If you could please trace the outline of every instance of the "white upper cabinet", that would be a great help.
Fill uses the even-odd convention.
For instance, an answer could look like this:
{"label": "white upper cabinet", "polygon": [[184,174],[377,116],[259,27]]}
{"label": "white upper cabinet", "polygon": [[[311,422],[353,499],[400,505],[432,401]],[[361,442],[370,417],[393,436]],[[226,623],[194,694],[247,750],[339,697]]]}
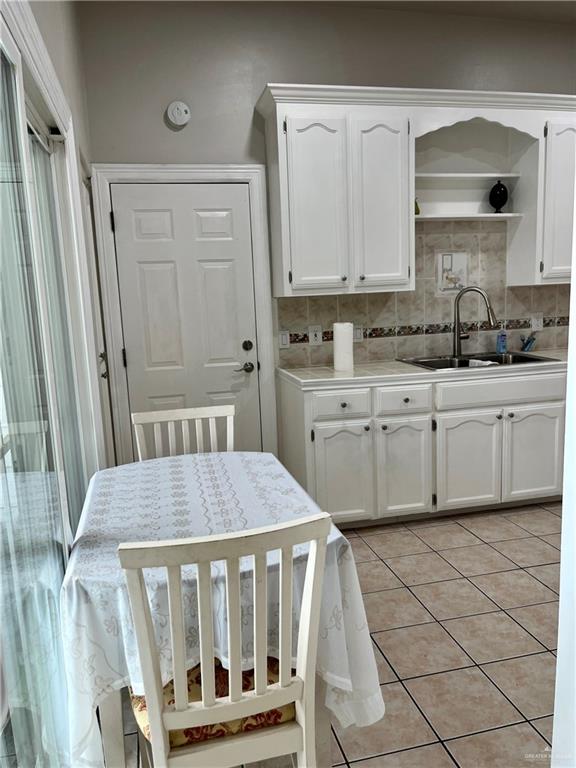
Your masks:
{"label": "white upper cabinet", "polygon": [[311,292],[327,288],[346,288],[348,279],[349,234],[347,188],[346,119],[286,118],[287,140],[289,219],[292,287],[296,289],[307,289]]}
{"label": "white upper cabinet", "polygon": [[350,145],[352,202],[354,277],[355,288],[397,286],[409,283],[413,199],[410,166],[409,137],[409,122],[407,118],[358,119],[352,118],[350,125]]}
{"label": "white upper cabinet", "polygon": [[542,277],[544,281],[570,277],[574,223],[574,199],[576,156],[576,123],[571,124],[550,122],[547,126],[545,172]]}

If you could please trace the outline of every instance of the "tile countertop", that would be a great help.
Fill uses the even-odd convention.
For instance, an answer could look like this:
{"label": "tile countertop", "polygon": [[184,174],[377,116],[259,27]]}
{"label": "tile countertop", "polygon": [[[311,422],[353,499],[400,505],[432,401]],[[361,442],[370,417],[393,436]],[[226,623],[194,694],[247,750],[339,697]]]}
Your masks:
{"label": "tile countertop", "polygon": [[397,361],[366,362],[355,366],[353,372],[336,372],[333,367],[324,366],[300,368],[277,368],[279,377],[299,385],[304,389],[314,388],[329,385],[338,387],[362,384],[392,383],[409,380],[414,381],[430,382],[452,380],[456,377],[460,380],[479,377],[514,376],[525,374],[560,372],[566,372],[568,349],[563,348],[538,350],[533,353],[535,357],[546,358],[548,362],[527,363],[508,366],[430,370],[408,363]]}

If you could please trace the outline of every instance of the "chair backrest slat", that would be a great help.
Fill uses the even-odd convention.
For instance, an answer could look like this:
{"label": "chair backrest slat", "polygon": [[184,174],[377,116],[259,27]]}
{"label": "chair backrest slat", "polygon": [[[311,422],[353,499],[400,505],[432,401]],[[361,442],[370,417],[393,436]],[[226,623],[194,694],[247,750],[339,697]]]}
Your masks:
{"label": "chair backrest slat", "polygon": [[181,566],[171,566],[167,568],[170,630],[173,666],[173,674],[175,697],[175,710],[183,710],[187,708],[188,704],[187,676],[186,665],[185,633],[181,589]]}
{"label": "chair backrest slat", "polygon": [[212,601],[211,566],[210,562],[199,562],[198,567],[198,580],[197,585],[200,646],[202,703],[206,707],[212,706],[215,701],[214,656]]}
{"label": "chair backrest slat", "polygon": [[[170,456],[178,455],[180,443],[176,428],[177,423],[181,423],[182,435],[181,447],[184,454],[192,453],[189,421],[194,422],[196,443],[196,452],[201,453],[205,452],[204,422],[208,421],[209,452],[218,451],[218,419],[223,419],[226,433],[225,440],[226,451],[234,451],[234,425],[235,405],[223,405],[175,410],[133,413],[132,420],[135,431],[138,460],[165,456],[165,449],[162,425],[166,424],[168,443],[167,448]],[[153,429],[154,451],[150,451],[147,446],[146,433],[147,424]]]}
{"label": "chair backrest slat", "polygon": [[267,686],[267,558],[265,553],[254,554],[254,635],[255,689],[257,694],[263,694]]}
{"label": "chair backrest slat", "polygon": [[280,592],[279,633],[279,680],[280,686],[284,687],[290,683],[292,676],[292,616],[293,594],[293,556],[292,547],[283,547],[280,551],[280,583],[279,588]]}
{"label": "chair backrest slat", "polygon": [[[296,722],[313,728],[316,652],[327,535],[330,528],[330,515],[321,513],[305,519],[264,528],[221,535],[162,542],[122,543],[119,548],[120,561],[125,570],[140,659],[151,732],[152,750],[156,765],[170,766],[168,731],[171,727],[192,728],[239,718],[297,701]],[[144,568],[165,568],[167,573],[170,630],[174,675],[174,706],[164,704],[160,671],[159,655],[143,575]],[[198,627],[202,702],[188,702],[186,674],[186,627],[183,606],[182,574],[185,565],[196,565],[196,586],[198,602]],[[217,696],[215,683],[212,563],[225,561],[225,576],[229,679],[229,695]],[[268,614],[268,553],[279,552],[279,685],[268,685],[268,625],[274,620]],[[253,584],[254,690],[243,692],[242,687],[242,634],[243,618],[241,581],[252,577]],[[293,547],[307,542],[309,547],[300,609],[296,658],[296,675],[292,672],[293,592]],[[195,569],[186,568],[187,587]],[[246,572],[240,570],[241,562],[252,564]]]}
{"label": "chair backrest slat", "polygon": [[242,624],[240,594],[240,562],[238,557],[226,559],[227,603],[228,625],[229,673],[229,697],[231,702],[238,701],[242,694],[242,685],[241,650],[242,645],[241,630]]}

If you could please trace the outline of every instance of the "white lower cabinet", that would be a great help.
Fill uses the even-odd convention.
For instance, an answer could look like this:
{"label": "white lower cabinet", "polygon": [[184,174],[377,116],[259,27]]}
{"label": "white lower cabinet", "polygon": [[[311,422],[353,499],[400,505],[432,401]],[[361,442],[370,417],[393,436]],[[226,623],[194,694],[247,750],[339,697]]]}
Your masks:
{"label": "white lower cabinet", "polygon": [[432,420],[430,415],[407,417],[393,417],[375,421],[376,478],[377,492],[377,516],[379,517],[428,512],[432,510]]}
{"label": "white lower cabinet", "polygon": [[496,504],[501,500],[502,454],[502,426],[503,418],[501,409],[474,410],[438,415],[437,420],[437,510],[465,508],[472,506]]}
{"label": "white lower cabinet", "polygon": [[372,518],[374,513],[373,440],[371,422],[367,420],[334,422],[313,425],[316,484],[316,492],[315,499],[321,509],[332,514],[336,522],[344,522]]}
{"label": "white lower cabinet", "polygon": [[515,407],[504,409],[503,469],[502,492],[502,501],[513,501],[560,494],[562,489],[564,426],[564,405],[559,403]]}

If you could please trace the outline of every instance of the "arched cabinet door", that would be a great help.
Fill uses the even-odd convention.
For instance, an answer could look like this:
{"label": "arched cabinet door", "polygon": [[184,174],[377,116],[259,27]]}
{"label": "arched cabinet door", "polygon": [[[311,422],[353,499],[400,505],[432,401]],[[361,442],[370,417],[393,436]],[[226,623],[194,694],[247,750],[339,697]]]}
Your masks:
{"label": "arched cabinet door", "polygon": [[370,421],[361,421],[347,422],[341,421],[314,426],[314,445],[316,480],[316,501],[323,510],[332,514],[336,522],[341,522],[372,518],[374,511],[373,442],[372,435],[373,431]]}
{"label": "arched cabinet door", "polygon": [[410,276],[413,221],[412,180],[409,141],[409,123],[407,118],[352,119],[350,126],[351,186],[351,203],[353,227],[354,281],[356,287],[401,286],[409,284]]}
{"label": "arched cabinet door", "polygon": [[350,281],[348,263],[349,244],[346,123],[345,119],[290,118],[286,122],[287,140],[290,256],[293,288],[309,290],[332,288],[347,289]]}
{"label": "arched cabinet door", "polygon": [[570,278],[574,222],[574,199],[576,156],[576,124],[547,123],[546,148],[543,240],[542,279]]}
{"label": "arched cabinet door", "polygon": [[564,403],[553,403],[551,404],[511,407],[504,410],[503,474],[503,501],[510,501],[558,495],[562,493],[564,423]]}

